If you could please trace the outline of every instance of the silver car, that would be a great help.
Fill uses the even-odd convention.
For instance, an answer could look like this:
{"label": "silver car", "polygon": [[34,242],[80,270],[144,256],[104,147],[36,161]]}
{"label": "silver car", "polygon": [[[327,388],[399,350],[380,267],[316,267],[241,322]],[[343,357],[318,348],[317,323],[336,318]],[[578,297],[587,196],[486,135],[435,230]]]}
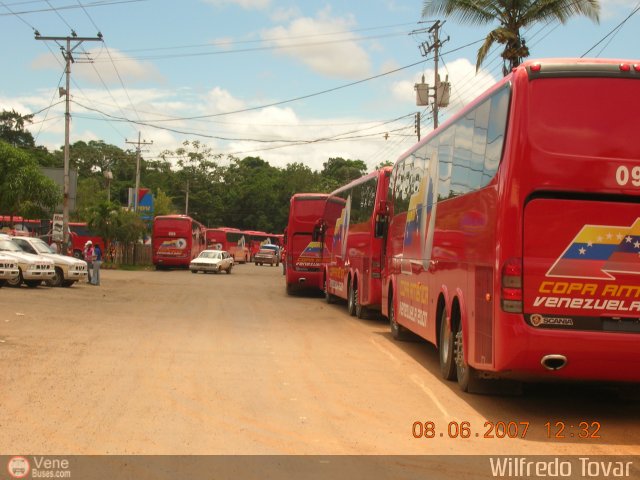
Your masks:
{"label": "silver car", "polygon": [[88,276],[87,262],[73,257],[58,254],[53,252],[50,246],[41,239],[32,237],[12,237],[12,239],[24,252],[43,256],[53,260],[55,267],[55,273],[52,279],[46,281],[49,286],[61,287],[68,287],[81,280],[86,281]]}
{"label": "silver car", "polygon": [[16,259],[10,256],[5,255],[0,252],[0,287],[4,286],[7,281],[10,280],[15,281],[19,275],[19,270],[18,265]]}
{"label": "silver car", "polygon": [[224,270],[227,274],[231,273],[234,263],[233,259],[228,252],[220,250],[204,250],[199,255],[190,262],[189,268],[193,274],[199,271],[206,273],[210,272],[217,273]]}
{"label": "silver car", "polygon": [[8,286],[18,287],[23,283],[32,288],[40,285],[43,281],[52,279],[55,275],[54,262],[50,259],[40,255],[36,255],[24,252],[16,243],[12,241],[10,236],[4,234],[0,234],[0,251],[7,256],[12,257],[18,265],[19,275],[15,278],[7,281]]}

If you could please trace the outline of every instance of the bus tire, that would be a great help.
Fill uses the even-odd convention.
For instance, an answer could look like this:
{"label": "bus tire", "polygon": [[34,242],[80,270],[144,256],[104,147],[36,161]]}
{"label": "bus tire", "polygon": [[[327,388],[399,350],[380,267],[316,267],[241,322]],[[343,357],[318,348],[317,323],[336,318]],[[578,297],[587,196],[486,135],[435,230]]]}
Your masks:
{"label": "bus tire", "polygon": [[473,368],[469,366],[464,357],[464,345],[462,321],[459,318],[455,336],[455,352],[456,374],[458,385],[463,392],[474,393],[485,393],[486,389],[484,384],[486,382],[479,378]]}
{"label": "bus tire", "polygon": [[358,301],[357,298],[358,293],[357,288],[357,283],[355,288],[353,288],[353,282],[349,281],[348,287],[347,306],[347,310],[350,316],[355,316],[356,312],[356,305]]}
{"label": "bus tire", "polygon": [[404,327],[398,324],[395,318],[395,310],[394,299],[391,297],[388,311],[390,326],[391,334],[394,339],[400,341],[406,341],[412,338],[411,332]]}
{"label": "bus tire", "polygon": [[454,352],[455,352],[454,338],[456,337],[448,326],[446,321],[447,313],[444,307],[441,314],[438,346],[440,369],[442,377],[447,380],[454,380],[456,377],[456,364]]}
{"label": "bus tire", "polygon": [[292,284],[288,283],[286,285],[286,291],[287,295],[291,296],[294,295],[295,290]]}
{"label": "bus tire", "polygon": [[196,270],[191,270],[191,273],[195,274],[199,271]]}
{"label": "bus tire", "polygon": [[42,280],[25,280],[24,283],[30,288],[35,288],[41,285],[42,284]]}
{"label": "bus tire", "polygon": [[0,280],[0,288],[1,288],[6,284],[6,280]]}
{"label": "bus tire", "polygon": [[331,304],[335,303],[335,296],[329,292],[328,288],[328,284],[326,276],[324,277],[323,288],[324,292],[325,300],[327,304]]}

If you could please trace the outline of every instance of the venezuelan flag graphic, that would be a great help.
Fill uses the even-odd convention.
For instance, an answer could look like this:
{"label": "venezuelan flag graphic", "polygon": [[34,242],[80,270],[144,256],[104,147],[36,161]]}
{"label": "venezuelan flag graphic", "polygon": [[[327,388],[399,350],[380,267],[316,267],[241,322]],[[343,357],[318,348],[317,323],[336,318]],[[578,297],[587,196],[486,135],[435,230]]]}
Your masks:
{"label": "venezuelan flag graphic", "polygon": [[640,274],[640,220],[639,218],[629,230],[605,264],[604,270],[610,272],[636,274]]}
{"label": "venezuelan flag graphic", "polygon": [[546,275],[550,277],[560,277],[608,280],[616,278],[608,272],[640,274],[640,218],[638,218],[631,227],[617,226],[587,225],[583,227],[560,257],[549,270]]}
{"label": "venezuelan flag graphic", "polygon": [[328,258],[328,251],[321,242],[310,242],[300,255],[296,261],[296,266],[307,267],[319,267],[323,262],[323,258]]}

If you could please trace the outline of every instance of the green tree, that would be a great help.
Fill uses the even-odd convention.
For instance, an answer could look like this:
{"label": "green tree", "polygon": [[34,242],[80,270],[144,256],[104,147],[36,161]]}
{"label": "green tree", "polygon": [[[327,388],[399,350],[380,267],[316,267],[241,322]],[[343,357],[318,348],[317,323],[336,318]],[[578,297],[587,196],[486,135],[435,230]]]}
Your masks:
{"label": "green tree", "polygon": [[0,139],[18,148],[31,148],[35,146],[34,139],[32,135],[25,127],[27,123],[32,123],[33,115],[22,115],[14,110],[9,111],[3,110],[0,114]]}
{"label": "green tree", "polygon": [[366,174],[367,170],[366,164],[361,160],[351,160],[338,157],[336,158],[331,158],[323,164],[323,169],[320,173],[324,181],[323,191],[331,191],[356,179]]}
{"label": "green tree", "polygon": [[59,187],[51,180],[42,174],[36,161],[26,152],[0,141],[0,211],[12,215],[19,215],[32,218],[47,217],[61,201],[62,197]]}
{"label": "green tree", "polygon": [[422,14],[424,18],[442,15],[455,18],[462,23],[474,25],[482,25],[491,23],[497,20],[500,24],[487,35],[483,44],[478,51],[476,69],[480,68],[494,42],[505,46],[502,53],[503,63],[503,74],[507,75],[511,70],[519,65],[530,53],[524,39],[521,35],[521,30],[537,23],[546,23],[558,21],[564,25],[572,16],[583,15],[597,23],[599,19],[600,5],[598,0],[424,0]]}

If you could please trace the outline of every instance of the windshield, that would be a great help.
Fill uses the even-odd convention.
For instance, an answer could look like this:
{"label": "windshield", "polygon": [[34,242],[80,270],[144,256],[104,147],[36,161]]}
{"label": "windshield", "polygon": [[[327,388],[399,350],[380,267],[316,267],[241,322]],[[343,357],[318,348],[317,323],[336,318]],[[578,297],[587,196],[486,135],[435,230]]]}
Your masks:
{"label": "windshield", "polygon": [[45,253],[47,254],[54,253],[49,246],[43,241],[39,239],[35,239],[31,241],[31,243],[32,247],[39,253]]}
{"label": "windshield", "polygon": [[17,252],[22,253],[22,251],[15,243],[10,240],[7,240],[4,239],[0,240],[0,251],[2,251]]}
{"label": "windshield", "polygon": [[221,254],[217,252],[203,252],[200,256],[200,257],[205,258],[215,259],[219,259],[221,258]]}

